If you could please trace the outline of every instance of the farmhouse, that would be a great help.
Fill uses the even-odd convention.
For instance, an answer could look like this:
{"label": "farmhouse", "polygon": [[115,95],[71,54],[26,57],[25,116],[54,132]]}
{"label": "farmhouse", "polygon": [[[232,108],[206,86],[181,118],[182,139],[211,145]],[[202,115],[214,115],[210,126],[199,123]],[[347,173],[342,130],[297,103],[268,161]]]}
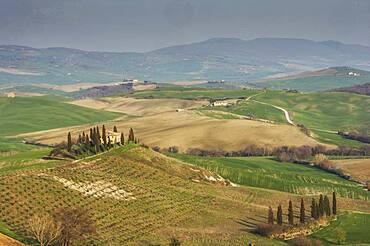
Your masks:
{"label": "farmhouse", "polygon": [[[116,132],[112,131],[107,130],[109,131],[106,132],[107,136],[107,139],[110,139],[110,142],[113,144],[120,143],[121,141],[121,133]],[[104,139],[100,140],[103,141],[103,140]]]}
{"label": "farmhouse", "polygon": [[229,103],[225,101],[215,101],[211,103],[211,106],[225,106],[229,105]]}

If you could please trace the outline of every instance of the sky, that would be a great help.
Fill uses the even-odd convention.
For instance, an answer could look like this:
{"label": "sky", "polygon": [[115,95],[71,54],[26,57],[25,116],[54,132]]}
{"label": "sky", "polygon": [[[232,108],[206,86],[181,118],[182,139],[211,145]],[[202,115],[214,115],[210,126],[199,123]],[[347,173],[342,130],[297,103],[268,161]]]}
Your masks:
{"label": "sky", "polygon": [[276,37],[303,38],[315,40],[332,40],[348,43],[360,44],[370,46],[370,0],[0,0],[0,44],[13,44],[30,46],[39,48],[44,47],[64,47],[103,51],[130,51],[143,52],[173,45],[196,42],[216,37],[232,37],[246,39],[250,39],[262,37]]}

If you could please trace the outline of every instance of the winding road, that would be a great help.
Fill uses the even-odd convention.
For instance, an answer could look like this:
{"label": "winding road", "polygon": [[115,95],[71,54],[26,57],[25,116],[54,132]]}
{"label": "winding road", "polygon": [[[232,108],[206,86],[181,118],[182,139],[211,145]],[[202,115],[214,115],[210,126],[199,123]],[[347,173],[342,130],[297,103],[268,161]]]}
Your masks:
{"label": "winding road", "polygon": [[285,109],[281,107],[274,105],[262,102],[255,100],[251,100],[251,101],[261,104],[267,105],[275,108],[280,110],[284,112],[285,117],[287,121],[290,125],[295,125],[293,121],[291,119],[288,111]]}

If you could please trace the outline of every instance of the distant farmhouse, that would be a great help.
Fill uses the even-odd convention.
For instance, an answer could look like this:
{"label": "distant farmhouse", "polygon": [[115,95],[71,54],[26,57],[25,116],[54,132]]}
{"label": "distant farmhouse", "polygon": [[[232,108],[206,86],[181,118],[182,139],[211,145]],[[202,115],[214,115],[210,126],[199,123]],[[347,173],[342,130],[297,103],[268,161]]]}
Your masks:
{"label": "distant farmhouse", "polygon": [[[108,138],[112,144],[116,144],[121,142],[121,133],[116,132],[107,130],[106,132],[107,136],[107,140]],[[103,140],[104,139],[100,140],[103,141]]]}

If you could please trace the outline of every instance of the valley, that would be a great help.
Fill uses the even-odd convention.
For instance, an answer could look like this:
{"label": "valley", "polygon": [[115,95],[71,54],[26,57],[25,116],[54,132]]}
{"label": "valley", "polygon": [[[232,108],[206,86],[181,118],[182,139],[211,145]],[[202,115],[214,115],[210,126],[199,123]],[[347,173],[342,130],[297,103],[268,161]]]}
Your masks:
{"label": "valley", "polygon": [[[1,112],[0,125],[3,130],[1,137],[0,173],[1,177],[0,194],[0,232],[28,244],[35,244],[27,230],[29,218],[46,213],[52,214],[60,207],[85,207],[95,223],[96,233],[86,237],[86,244],[95,245],[166,245],[171,237],[176,237],[186,245],[244,245],[249,242],[259,245],[286,245],[289,241],[268,238],[260,236],[254,232],[259,225],[267,222],[267,211],[270,206],[275,210],[277,204],[282,204],[285,210],[290,199],[295,205],[296,214],[301,198],[306,202],[306,219],[310,220],[310,200],[321,194],[337,193],[340,215],[328,226],[307,237],[320,240],[329,245],[335,245],[334,233],[339,228],[347,233],[346,244],[367,243],[370,239],[364,231],[370,212],[369,192],[363,186],[369,180],[369,159],[346,154],[345,159],[335,153],[342,144],[354,150],[366,150],[366,144],[338,136],[335,131],[365,131],[370,120],[363,112],[369,108],[370,100],[365,96],[352,94],[328,92],[312,93],[297,93],[284,91],[243,89],[235,90],[196,88],[185,86],[164,86],[157,88],[104,97],[73,100],[69,98],[44,96],[30,97],[1,98]],[[140,142],[116,145],[110,150],[86,158],[74,160],[43,160],[55,146],[66,141],[68,131],[74,139],[83,132],[89,133],[89,128],[103,123],[107,129],[117,128],[127,138],[129,129],[133,128]],[[363,184],[348,180],[314,166],[277,160],[276,150],[285,145],[291,148],[325,148],[332,164],[350,174],[352,179]],[[235,154],[259,149],[246,156],[225,157]],[[310,154],[304,162],[312,162],[315,154]],[[347,223],[356,223],[358,228],[342,226]],[[304,125],[312,134],[306,133],[297,125]],[[283,108],[288,112],[293,125],[288,122]],[[37,144],[42,146],[23,144],[22,140]],[[252,156],[262,151],[265,156]],[[221,102],[219,106],[211,106],[215,102]]]}

